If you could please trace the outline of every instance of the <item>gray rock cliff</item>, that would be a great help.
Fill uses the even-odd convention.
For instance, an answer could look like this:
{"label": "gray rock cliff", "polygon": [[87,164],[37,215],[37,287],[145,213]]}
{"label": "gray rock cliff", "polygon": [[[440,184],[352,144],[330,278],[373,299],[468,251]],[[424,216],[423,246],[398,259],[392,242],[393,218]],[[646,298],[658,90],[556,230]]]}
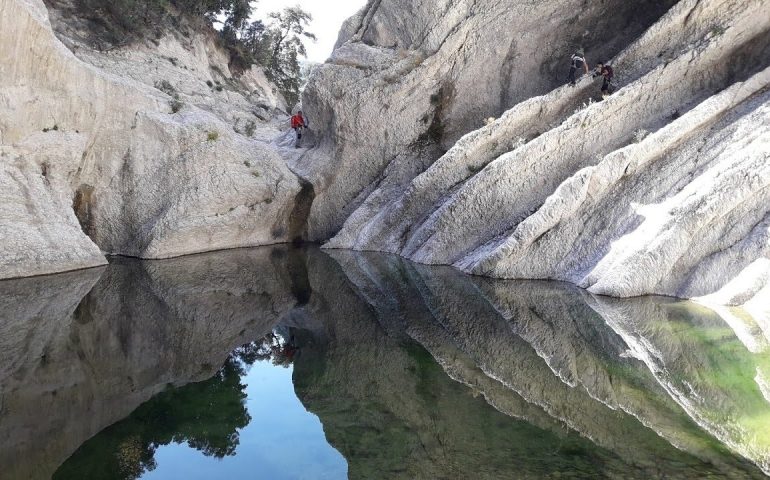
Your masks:
{"label": "gray rock cliff", "polygon": [[[485,277],[565,280],[597,294],[625,297],[655,294],[692,298],[715,309],[741,306],[763,324],[770,322],[767,299],[770,283],[770,14],[770,0],[663,0],[586,2],[575,0],[500,2],[493,0],[373,1],[343,25],[333,57],[314,70],[302,100],[312,126],[307,148],[294,150],[284,124],[286,105],[257,67],[236,77],[209,31],[186,36],[170,31],[155,41],[101,51],[84,42],[80,23],[64,8],[47,9],[40,0],[0,0],[0,73],[6,83],[0,93],[0,188],[0,278],[49,273],[103,264],[105,253],[159,259],[203,251],[307,239],[325,243],[328,248],[387,251],[420,263],[448,265]],[[601,102],[598,81],[585,76],[573,87],[565,85],[569,55],[578,48],[585,48],[589,64],[610,60],[615,69],[617,92]]]}
{"label": "gray rock cliff", "polygon": [[[625,297],[652,294],[699,298],[714,304],[745,305],[758,295],[766,299],[770,251],[767,220],[770,213],[770,133],[767,129],[770,104],[770,18],[767,0],[712,2],[684,0],[677,2],[652,2],[629,13],[630,4],[595,7],[560,1],[521,3],[446,1],[435,7],[418,3],[409,19],[398,15],[399,2],[371,2],[364,12],[350,21],[331,60],[316,72],[304,96],[306,107],[329,127],[316,149],[297,161],[296,168],[314,184],[316,197],[308,224],[311,238],[331,238],[326,247],[392,252],[422,263],[451,265],[475,274],[498,277],[566,280],[600,294]],[[612,60],[619,91],[600,103],[598,82],[585,77],[574,88],[564,85],[566,59],[577,46],[585,47],[589,62]],[[482,119],[501,117],[484,127]]]}
{"label": "gray rock cliff", "polygon": [[[140,44],[102,52],[88,47],[69,30],[60,11],[48,11],[40,0],[1,0],[0,5],[0,75],[4,83],[0,93],[0,182],[3,198],[0,217],[0,278],[35,275],[105,264],[104,253],[150,258],[162,258],[210,250],[286,242],[301,235],[301,224],[293,220],[295,201],[302,185],[268,141],[279,133],[275,120],[286,105],[256,67],[235,79],[228,69],[226,55],[206,32],[184,39],[169,33],[153,45]],[[54,35],[53,21],[61,38]]]}

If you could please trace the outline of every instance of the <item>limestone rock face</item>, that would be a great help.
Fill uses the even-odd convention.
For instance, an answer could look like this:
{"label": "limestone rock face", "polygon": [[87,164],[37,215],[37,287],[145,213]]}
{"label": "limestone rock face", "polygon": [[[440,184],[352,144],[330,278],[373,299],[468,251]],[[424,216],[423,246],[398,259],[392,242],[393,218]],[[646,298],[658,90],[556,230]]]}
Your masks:
{"label": "limestone rock face", "polygon": [[268,141],[278,133],[277,121],[286,105],[257,68],[235,79],[228,69],[226,58],[206,33],[183,42],[170,33],[155,45],[138,45],[99,53],[78,40],[55,10],[52,18],[65,45],[53,32],[47,9],[40,0],[1,0],[0,5],[0,76],[5,84],[0,92],[0,139],[2,202],[0,209],[0,278],[40,274],[105,264],[103,253],[152,258],[168,257],[210,250],[285,242],[301,235],[301,223],[294,220],[295,199],[302,189],[298,180]]}
{"label": "limestone rock face", "polygon": [[[393,252],[422,263],[452,265],[471,273],[496,277],[567,280],[598,294],[617,296],[661,294],[692,298],[716,294],[703,300],[743,306],[758,296],[767,299],[770,205],[770,16],[755,13],[770,11],[768,0],[709,2],[684,0],[677,2],[651,2],[648,17],[605,5],[600,13],[564,2],[537,2],[550,13],[538,16],[538,25],[527,25],[530,6],[501,6],[489,1],[470,9],[463,1],[449,1],[404,20],[395,14],[399,1],[376,2],[359,16],[356,33],[341,37],[341,44],[329,63],[317,71],[305,96],[306,110],[328,121],[330,131],[301,167],[318,194],[308,225],[312,237],[332,236],[327,247]],[[618,92],[597,104],[600,83],[584,78],[574,87],[559,86],[571,45],[584,45],[589,63],[612,58]],[[499,119],[477,130],[483,118],[504,112]],[[573,36],[572,25],[585,21],[584,36]],[[639,18],[640,25],[620,26],[620,18]],[[616,39],[608,43],[599,37],[609,28]],[[359,94],[377,84],[374,95]],[[495,51],[513,44],[505,55]],[[561,29],[549,24],[561,18]]]}
{"label": "limestone rock face", "polygon": [[316,69],[303,97],[303,107],[323,138],[315,151],[298,161],[295,168],[314,184],[317,196],[310,216],[309,237],[323,241],[335,234],[345,222],[369,217],[382,205],[397,197],[406,184],[448,150],[462,135],[481,126],[485,118],[496,116],[529,97],[546,93],[567,79],[563,59],[584,45],[595,58],[613,56],[651,25],[675,1],[610,2],[585,2],[574,0],[553,0],[534,2],[511,2],[455,0],[428,1],[390,0],[373,2],[344,25],[337,49],[328,62]]}

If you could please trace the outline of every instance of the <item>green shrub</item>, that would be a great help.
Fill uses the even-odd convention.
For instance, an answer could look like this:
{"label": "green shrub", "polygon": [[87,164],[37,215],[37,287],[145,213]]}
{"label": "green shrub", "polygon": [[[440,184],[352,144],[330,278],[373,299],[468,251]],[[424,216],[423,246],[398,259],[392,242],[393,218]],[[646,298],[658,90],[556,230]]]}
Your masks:
{"label": "green shrub", "polygon": [[212,131],[207,133],[207,141],[211,142],[216,141],[217,141],[219,137],[219,133],[216,131]]}
{"label": "green shrub", "polygon": [[[286,7],[282,11],[270,13],[266,21],[257,20],[251,21],[253,1],[247,0],[73,0],[68,14],[84,19],[94,46],[99,49],[108,49],[144,40],[158,41],[168,29],[173,28],[185,35],[191,31],[220,22],[219,39],[230,55],[229,61],[230,71],[237,74],[246,70],[256,63],[263,66],[267,76],[278,88],[290,105],[297,103],[304,78],[300,61],[301,57],[306,57],[305,41],[315,40],[315,36],[307,30],[313,17],[299,7]],[[166,57],[174,66],[181,66],[177,57]],[[417,54],[414,59],[417,65],[422,59]],[[51,0],[61,4],[68,3],[61,0]],[[222,78],[230,77],[225,75],[219,72]],[[223,91],[223,87],[217,87],[217,91]],[[218,72],[217,67],[212,67],[213,71]]]}
{"label": "green shrub", "polygon": [[170,101],[168,102],[171,109],[172,113],[176,113],[180,111],[184,105],[175,87],[168,81],[164,79],[155,83],[155,87],[159,90],[163,92],[172,97]]}
{"label": "green shrub", "polygon": [[[178,29],[184,24],[183,20],[192,20],[198,23],[211,24],[213,19],[224,18],[225,24],[241,30],[252,12],[250,0],[74,0],[75,15],[87,21],[87,25],[97,44],[123,45],[144,39],[161,37],[164,27],[174,27]],[[177,58],[168,58],[172,63],[176,64]]]}

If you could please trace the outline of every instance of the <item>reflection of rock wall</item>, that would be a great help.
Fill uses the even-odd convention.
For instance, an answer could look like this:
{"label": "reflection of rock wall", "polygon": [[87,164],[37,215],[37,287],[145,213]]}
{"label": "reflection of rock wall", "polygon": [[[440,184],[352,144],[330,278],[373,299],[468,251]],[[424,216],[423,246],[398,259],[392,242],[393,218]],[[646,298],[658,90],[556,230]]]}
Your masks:
{"label": "reflection of rock wall", "polygon": [[168,386],[203,380],[214,374],[233,348],[260,337],[298,302],[289,273],[294,253],[284,247],[254,250],[240,250],[160,262],[119,261],[103,271],[93,270],[47,277],[0,282],[2,309],[0,316],[0,419],[0,462],[3,466],[2,478],[47,478],[84,441],[129,413],[145,401]]}
{"label": "reflection of rock wall", "polygon": [[[412,479],[452,478],[500,478],[513,472],[522,478],[543,478],[555,472],[571,470],[589,476],[599,475],[620,465],[613,454],[564,429],[558,422],[533,412],[537,422],[516,421],[495,410],[465,386],[451,381],[425,350],[407,337],[402,321],[426,321],[431,314],[422,303],[414,303],[404,317],[396,316],[366,296],[377,294],[347,280],[345,274],[354,272],[371,280],[412,288],[394,277],[372,270],[341,269],[330,258],[319,255],[310,257],[309,270],[314,292],[312,300],[304,309],[305,318],[314,319],[295,334],[301,349],[293,367],[296,392],[307,408],[321,418],[328,441],[347,458],[351,479],[395,478]],[[522,402],[522,413],[527,411],[526,403]]]}
{"label": "reflection of rock wall", "polygon": [[[659,468],[686,468],[701,475],[717,472],[744,476],[760,475],[756,470],[726,452],[723,446],[698,426],[698,418],[680,406],[645,363],[631,355],[624,335],[606,324],[603,317],[593,308],[592,298],[579,290],[550,284],[506,282],[468,277],[450,268],[414,266],[393,256],[331,252],[347,278],[333,281],[326,275],[324,285],[313,283],[314,301],[340,305],[358,305],[380,330],[373,345],[362,346],[347,337],[335,319],[324,320],[327,331],[320,342],[329,344],[330,358],[338,358],[333,367],[318,367],[315,378],[327,390],[298,389],[310,406],[317,402],[321,409],[331,409],[334,402],[323,393],[345,389],[345,398],[358,398],[361,404],[337,404],[334,421],[345,424],[343,412],[366,417],[359,409],[372,398],[387,398],[391,391],[408,392],[413,388],[407,379],[404,387],[382,386],[402,374],[376,358],[372,368],[383,376],[372,378],[372,371],[351,372],[351,366],[368,362],[357,356],[357,351],[381,351],[381,343],[404,343],[404,334],[417,340],[435,356],[449,375],[483,394],[489,403],[502,412],[550,431],[566,428],[591,439],[598,446],[612,453],[620,464],[636,465],[633,476],[640,478],[654,477]],[[768,444],[760,437],[740,439],[752,449],[730,447],[761,463],[761,457],[753,454]],[[714,384],[712,390],[703,389],[703,401],[716,409],[730,394]],[[724,368],[704,357],[692,369],[705,377]],[[370,337],[366,322],[351,329],[365,339]],[[412,419],[390,406],[389,414],[411,423]],[[732,365],[754,376],[756,370],[749,364]],[[311,259],[310,279],[322,274],[313,272],[322,261]],[[700,351],[713,353],[718,345],[698,344]],[[647,309],[637,311],[639,321],[650,321]],[[383,405],[399,405],[404,399],[382,400]],[[357,314],[351,312],[339,315],[345,319]],[[729,327],[722,321],[722,331],[729,333]],[[671,319],[657,316],[664,323]]]}
{"label": "reflection of rock wall", "polygon": [[3,478],[46,478],[86,439],[123,417],[169,384],[178,385],[211,377],[234,347],[260,337],[277,323],[291,328],[301,348],[296,358],[294,379],[298,396],[322,420],[328,440],[348,458],[352,478],[500,478],[500,472],[519,472],[524,477],[539,478],[567,470],[585,476],[659,477],[665,472],[750,478],[762,476],[755,467],[728,452],[724,445],[767,468],[770,362],[760,328],[739,333],[711,310],[668,299],[648,298],[626,301],[594,297],[573,287],[541,282],[509,282],[467,276],[449,267],[424,267],[388,255],[279,248],[237,250],[157,262],[118,260],[105,269],[0,283],[0,462],[4,467]]}
{"label": "reflection of rock wall", "polygon": [[746,337],[740,338],[723,319],[711,310],[690,304],[650,298],[640,298],[622,302],[602,297],[590,300],[592,305],[629,346],[629,355],[644,363],[661,386],[702,428],[736,451],[758,463],[766,473],[770,474],[770,400],[766,393],[766,380],[770,371],[770,349],[765,342],[753,342],[748,345],[765,345],[756,352],[751,352],[744,344]]}

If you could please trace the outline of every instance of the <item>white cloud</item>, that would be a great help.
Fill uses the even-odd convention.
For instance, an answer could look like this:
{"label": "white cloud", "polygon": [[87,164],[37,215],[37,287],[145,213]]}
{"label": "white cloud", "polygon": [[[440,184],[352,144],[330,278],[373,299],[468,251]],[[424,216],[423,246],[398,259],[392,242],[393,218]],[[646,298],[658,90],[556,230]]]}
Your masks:
{"label": "white cloud", "polygon": [[316,62],[323,62],[329,57],[337,40],[338,34],[343,22],[366,4],[366,0],[259,0],[254,6],[255,13],[254,18],[265,19],[270,12],[279,11],[286,7],[299,5],[303,9],[312,15],[313,19],[312,23],[308,30],[315,34],[318,38],[318,42],[307,41],[308,60]]}

